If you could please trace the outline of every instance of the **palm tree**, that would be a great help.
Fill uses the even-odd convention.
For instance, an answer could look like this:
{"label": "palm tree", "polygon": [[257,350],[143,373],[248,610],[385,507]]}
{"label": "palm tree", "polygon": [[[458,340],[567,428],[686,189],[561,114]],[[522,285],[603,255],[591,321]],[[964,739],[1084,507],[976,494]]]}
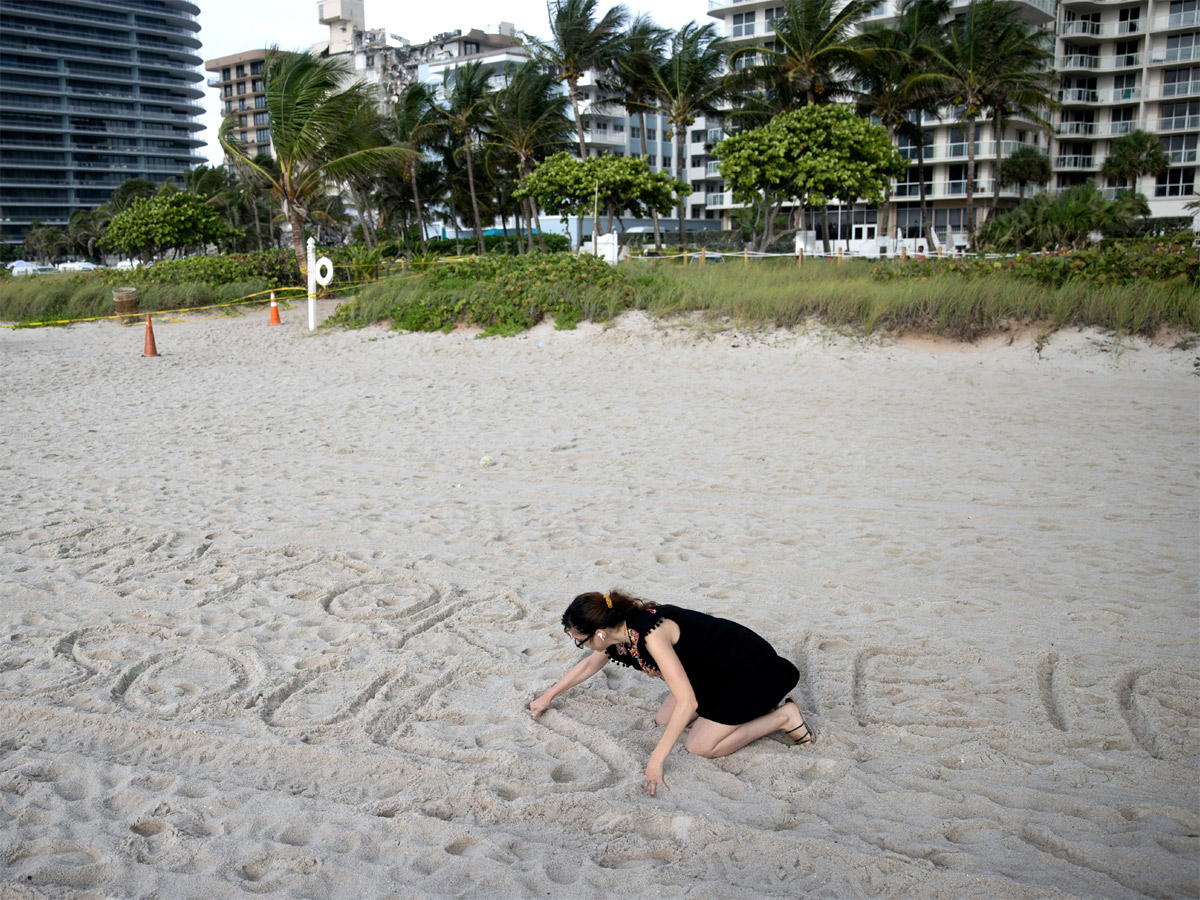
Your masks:
{"label": "palm tree", "polygon": [[402,164],[410,183],[422,254],[427,252],[425,226],[418,177],[420,168],[421,154],[432,125],[434,100],[431,91],[423,84],[419,82],[404,87],[398,96],[392,110],[391,135],[397,145],[406,147],[414,152],[412,158]]}
{"label": "palm tree", "polygon": [[[894,25],[866,29],[862,36],[863,54],[859,62],[862,96],[859,102],[859,114],[878,118],[894,141],[902,133],[914,140],[918,148],[918,181],[923,201],[924,192],[923,135],[921,117],[931,104],[917,94],[904,90],[907,79],[925,64],[932,48],[942,39],[944,21],[950,10],[950,0],[902,0],[899,17]],[[879,231],[885,236],[891,235],[890,212],[894,204],[884,201]],[[925,218],[922,201],[922,232]]]}
{"label": "palm tree", "polygon": [[831,102],[850,93],[850,78],[861,63],[856,28],[876,5],[876,0],[849,0],[843,7],[838,0],[785,0],[782,15],[773,20],[774,47],[743,47],[731,55],[731,65],[736,69],[741,59],[762,54],[763,64],[749,67],[749,72],[738,81],[755,81],[784,102],[784,109],[807,104]]}
{"label": "palm tree", "polygon": [[1025,145],[1020,147],[1001,163],[998,182],[1003,185],[1017,185],[1019,192],[1019,197],[1024,200],[1024,189],[1027,184],[1043,185],[1049,183],[1052,177],[1052,166],[1049,157],[1035,147]]}
{"label": "palm tree", "polygon": [[[653,69],[650,81],[651,99],[639,108],[661,113],[674,131],[676,178],[686,184],[686,131],[698,116],[719,115],[722,101],[729,95],[722,75],[725,65],[725,49],[719,41],[714,24],[700,26],[692,22],[686,24],[672,35],[666,59]],[[686,248],[686,200],[681,195],[678,210],[678,222],[681,246]]]}
{"label": "palm tree", "polygon": [[1137,179],[1144,175],[1157,176],[1167,169],[1170,161],[1158,138],[1144,130],[1134,130],[1113,141],[1110,151],[1101,168],[1101,174],[1110,180],[1121,184],[1130,183],[1135,190]]}
{"label": "palm tree", "polygon": [[551,41],[543,41],[534,37],[527,37],[538,59],[558,75],[558,80],[566,83],[575,121],[581,159],[587,159],[586,139],[579,104],[580,97],[579,82],[588,70],[607,71],[620,50],[625,26],[628,17],[625,7],[618,5],[611,8],[597,21],[596,16],[597,0],[550,0],[548,7]]}
{"label": "palm tree", "polygon": [[472,148],[478,137],[488,125],[490,104],[489,76],[479,60],[454,69],[449,75],[447,105],[434,107],[434,116],[439,130],[458,145],[464,153],[474,231],[479,255],[483,255],[485,251],[475,178],[475,162]]}
{"label": "palm tree", "polygon": [[68,221],[67,232],[70,243],[73,249],[90,259],[95,257],[97,245],[103,236],[111,215],[106,206],[91,210],[80,209],[74,212]]}
{"label": "palm tree", "polygon": [[[530,173],[535,162],[563,149],[569,142],[572,125],[567,115],[568,99],[557,89],[555,77],[544,72],[537,60],[531,60],[518,67],[509,68],[507,85],[492,97],[492,123],[489,146],[511,157],[515,162],[515,174],[518,180]],[[531,197],[522,203],[530,228],[528,243],[532,251],[535,230],[544,247],[536,203]]]}
{"label": "palm tree", "polygon": [[322,58],[309,54],[282,53],[274,46],[266,53],[266,108],[269,115],[271,138],[278,166],[275,170],[248,156],[233,135],[234,118],[225,118],[218,136],[226,155],[238,166],[254,170],[271,189],[292,228],[292,241],[297,263],[302,273],[306,270],[304,227],[309,218],[310,205],[330,182],[377,171],[383,163],[411,158],[413,151],[406,148],[373,146],[363,141],[356,128],[373,103],[367,86],[359,81],[342,89],[343,82],[352,74],[348,63],[339,57]]}
{"label": "palm tree", "polygon": [[[653,94],[652,87],[654,69],[662,63],[670,31],[657,25],[648,14],[639,14],[630,24],[623,37],[621,47],[610,74],[600,80],[599,87],[621,103],[627,111],[636,113],[639,121],[641,155],[646,155],[647,130],[646,107]],[[657,210],[651,209],[656,250],[661,252],[661,235]]]}
{"label": "palm tree", "polygon": [[[1026,25],[1016,4],[1003,0],[971,0],[964,14],[948,23],[945,42],[931,50],[932,70],[915,74],[907,83],[907,90],[924,93],[931,92],[960,109],[960,121],[965,128],[968,158],[966,176],[967,226],[970,243],[975,245],[974,199],[976,164],[976,124],[985,112],[1009,105],[1031,106],[1048,102],[1044,92],[1046,73],[1039,67],[1047,52],[1040,36]],[[1001,141],[996,134],[997,150]]]}

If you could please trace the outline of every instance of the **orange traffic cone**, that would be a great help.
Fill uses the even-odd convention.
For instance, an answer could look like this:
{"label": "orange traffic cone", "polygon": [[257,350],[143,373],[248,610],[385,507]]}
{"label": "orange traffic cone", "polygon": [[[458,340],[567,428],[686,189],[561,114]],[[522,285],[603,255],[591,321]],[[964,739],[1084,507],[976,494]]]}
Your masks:
{"label": "orange traffic cone", "polygon": [[281,325],[281,321],[275,296],[273,290],[270,295],[270,325]]}
{"label": "orange traffic cone", "polygon": [[143,357],[155,357],[159,356],[156,346],[151,320],[151,316],[147,313],[146,322],[145,343]]}

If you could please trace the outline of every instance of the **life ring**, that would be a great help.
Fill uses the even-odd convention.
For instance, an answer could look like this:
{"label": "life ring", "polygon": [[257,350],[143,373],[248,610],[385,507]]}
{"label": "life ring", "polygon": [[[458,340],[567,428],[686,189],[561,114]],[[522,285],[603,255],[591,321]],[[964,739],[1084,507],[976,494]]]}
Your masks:
{"label": "life ring", "polygon": [[321,286],[328,286],[333,277],[333,265],[330,259],[323,256],[316,261],[315,279]]}

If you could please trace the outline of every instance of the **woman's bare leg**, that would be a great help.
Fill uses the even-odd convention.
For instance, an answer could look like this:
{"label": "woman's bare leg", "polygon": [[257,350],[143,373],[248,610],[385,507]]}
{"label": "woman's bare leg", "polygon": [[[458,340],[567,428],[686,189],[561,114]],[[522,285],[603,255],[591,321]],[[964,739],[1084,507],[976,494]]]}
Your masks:
{"label": "woman's bare leg", "polygon": [[[675,706],[675,699],[673,694],[668,694],[656,715],[654,720],[655,724],[661,727],[665,727],[668,723]],[[695,722],[697,717],[693,716],[691,722]]]}
{"label": "woman's bare leg", "polygon": [[760,717],[737,726],[731,726],[704,719],[697,720],[685,742],[685,748],[691,753],[708,758],[716,758],[726,756],[757,739],[778,730],[787,730],[799,727],[804,720],[795,702],[789,702]]}

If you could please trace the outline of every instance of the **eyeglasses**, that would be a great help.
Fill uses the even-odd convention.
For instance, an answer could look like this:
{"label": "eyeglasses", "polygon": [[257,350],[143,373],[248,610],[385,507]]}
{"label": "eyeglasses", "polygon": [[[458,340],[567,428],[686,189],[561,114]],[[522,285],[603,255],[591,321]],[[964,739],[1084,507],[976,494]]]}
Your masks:
{"label": "eyeglasses", "polygon": [[592,638],[594,634],[589,636],[582,639],[576,639],[572,638],[573,642],[578,649],[584,649],[587,644]]}

